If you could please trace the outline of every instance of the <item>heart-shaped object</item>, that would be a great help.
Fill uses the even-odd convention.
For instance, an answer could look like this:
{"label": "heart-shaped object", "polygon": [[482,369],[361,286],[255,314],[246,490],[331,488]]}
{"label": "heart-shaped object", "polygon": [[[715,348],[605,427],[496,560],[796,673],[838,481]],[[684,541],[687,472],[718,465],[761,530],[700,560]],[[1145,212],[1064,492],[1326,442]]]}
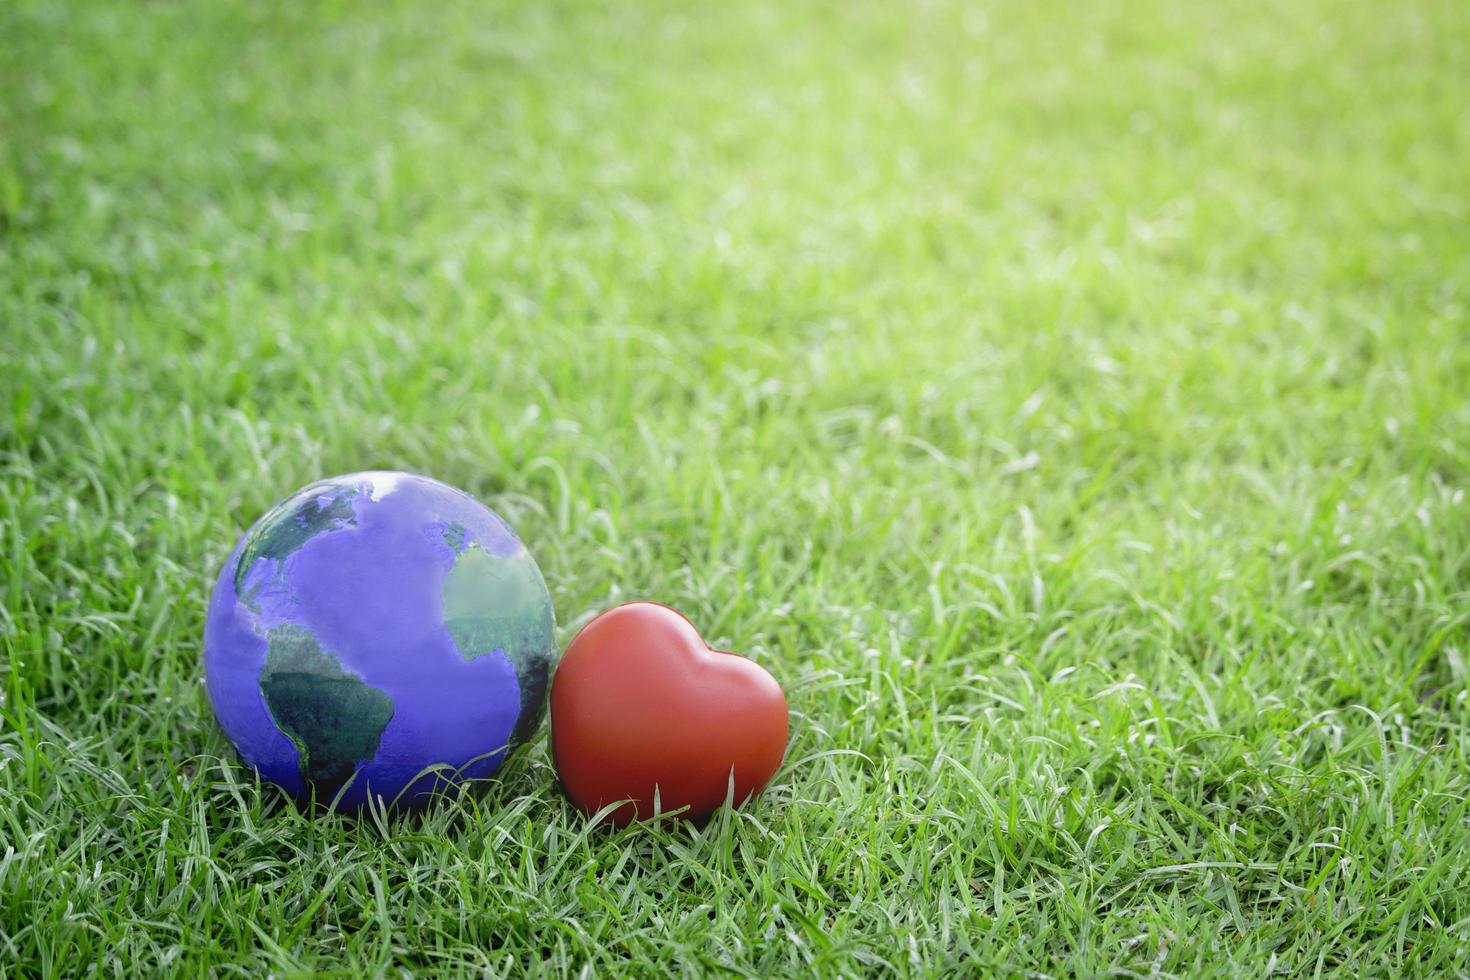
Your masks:
{"label": "heart-shaped object", "polygon": [[554,676],[550,700],[552,747],[558,773],[570,800],[588,816],[618,801],[628,801],[604,817],[615,826],[654,816],[657,793],[657,811],[694,819],[706,818],[730,797],[738,806],[765,786],[782,762],[788,731],[787,703],[779,684],[764,668],[743,656],[711,649],[688,620],[673,609],[656,603],[636,602],[615,607],[594,619],[573,639]]}

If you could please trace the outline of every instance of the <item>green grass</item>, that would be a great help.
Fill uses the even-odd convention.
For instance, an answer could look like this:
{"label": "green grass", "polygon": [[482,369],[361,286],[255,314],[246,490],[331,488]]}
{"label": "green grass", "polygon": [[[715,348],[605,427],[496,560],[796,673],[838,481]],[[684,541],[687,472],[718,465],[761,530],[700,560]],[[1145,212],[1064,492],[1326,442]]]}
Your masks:
{"label": "green grass", "polygon": [[[0,691],[0,974],[568,974],[1426,974],[1470,971],[1470,111],[1470,9],[1461,3],[748,4],[15,2],[0,5]],[[518,527],[549,579],[563,643],[595,612],[635,596],[676,604],[717,644],[748,652],[786,684],[794,722],[787,763],[762,799],[709,825],[590,829],[558,793],[543,734],[480,797],[385,821],[303,815],[237,764],[213,722],[199,682],[202,620],[211,579],[242,529],[289,490],[322,475],[367,468],[420,470],[480,495]]]}

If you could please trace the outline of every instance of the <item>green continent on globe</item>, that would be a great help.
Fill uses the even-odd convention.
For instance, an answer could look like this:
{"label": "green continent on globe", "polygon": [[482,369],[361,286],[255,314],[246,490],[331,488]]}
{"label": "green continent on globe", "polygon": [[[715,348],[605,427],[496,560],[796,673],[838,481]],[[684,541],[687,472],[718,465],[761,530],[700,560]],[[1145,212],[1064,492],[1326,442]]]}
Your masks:
{"label": "green continent on globe", "polygon": [[328,530],[337,530],[357,522],[351,500],[365,489],[358,485],[334,484],[327,482],[311,485],[290,497],[265,516],[248,535],[236,566],[234,580],[236,594],[240,595],[250,568],[258,558],[271,558],[280,561],[299,549],[313,536]]}
{"label": "green continent on globe", "polygon": [[536,725],[554,655],[554,639],[549,597],[538,569],[525,552],[505,558],[494,555],[472,542],[459,555],[443,584],[444,624],[461,655],[468,661],[501,650],[515,668],[522,706],[512,738],[520,743]]}
{"label": "green continent on globe", "polygon": [[458,554],[467,546],[468,532],[462,525],[452,523],[442,526],[441,534],[445,543]]}
{"label": "green continent on globe", "polygon": [[328,802],[352,776],[358,764],[375,755],[383,732],[394,713],[390,696],[343,668],[308,629],[288,622],[269,630],[267,660],[260,679],[260,689],[273,720],[298,748],[302,776],[316,788],[319,798]]}

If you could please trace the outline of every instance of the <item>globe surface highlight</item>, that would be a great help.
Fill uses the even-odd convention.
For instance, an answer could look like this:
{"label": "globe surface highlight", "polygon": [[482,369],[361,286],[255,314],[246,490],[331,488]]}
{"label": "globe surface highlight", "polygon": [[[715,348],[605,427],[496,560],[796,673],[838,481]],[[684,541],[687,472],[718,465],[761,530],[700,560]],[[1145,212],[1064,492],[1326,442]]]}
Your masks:
{"label": "globe surface highlight", "polygon": [[364,472],[323,480],[300,490],[270,510],[238,543],[216,581],[206,620],[204,662],[207,689],[219,723],[246,763],[294,796],[352,809],[375,797],[391,807],[423,805],[435,790],[492,774],[510,746],[532,735],[541,717],[556,652],[551,601],[538,567],[512,529],[495,513],[471,497],[438,481],[407,473]]}

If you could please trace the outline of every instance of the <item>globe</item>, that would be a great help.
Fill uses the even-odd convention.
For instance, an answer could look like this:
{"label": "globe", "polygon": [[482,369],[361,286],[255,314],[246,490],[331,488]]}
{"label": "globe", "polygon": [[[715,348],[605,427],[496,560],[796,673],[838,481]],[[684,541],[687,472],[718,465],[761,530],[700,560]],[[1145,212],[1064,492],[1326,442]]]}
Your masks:
{"label": "globe", "polygon": [[556,659],[551,602],[539,568],[512,529],[493,511],[459,490],[423,476],[393,472],[364,472],[314,482],[276,505],[242,537],[219,574],[207,613],[203,656],[207,691],[220,725],[246,764],[296,797],[349,809],[375,799],[392,809],[420,806],[438,790],[487,776],[497,768],[509,747],[533,734],[542,716],[549,676]]}

